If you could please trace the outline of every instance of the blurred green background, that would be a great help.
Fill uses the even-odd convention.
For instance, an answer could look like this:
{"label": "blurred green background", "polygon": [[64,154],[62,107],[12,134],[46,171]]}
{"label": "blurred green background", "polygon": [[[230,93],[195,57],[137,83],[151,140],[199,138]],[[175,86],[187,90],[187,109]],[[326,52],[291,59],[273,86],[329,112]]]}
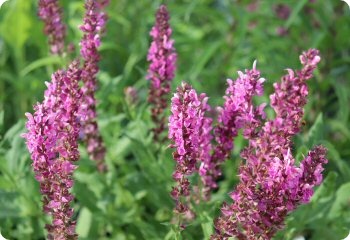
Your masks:
{"label": "blurred green background", "polygon": [[[227,78],[236,79],[238,70],[249,69],[256,58],[265,81],[265,96],[256,100],[267,102],[272,90],[272,84],[280,79],[286,68],[300,69],[299,54],[309,48],[318,48],[321,53],[322,61],[313,79],[309,80],[310,94],[305,116],[306,124],[301,134],[296,136],[294,154],[299,161],[314,144],[324,144],[329,150],[324,183],[318,188],[310,204],[301,207],[289,216],[285,229],[277,235],[275,239],[292,239],[300,235],[308,239],[340,239],[345,237],[350,229],[350,126],[349,122],[350,98],[350,9],[344,2],[336,0],[245,1],[241,0],[111,0],[108,10],[109,19],[100,50],[102,58],[100,65],[98,99],[99,122],[108,152],[106,159],[109,170],[106,174],[98,174],[82,146],[79,167],[75,176],[76,182],[73,191],[77,198],[74,205],[76,211],[77,229],[81,239],[208,239],[213,230],[212,221],[218,214],[222,201],[229,200],[227,193],[232,190],[237,182],[237,167],[240,163],[239,153],[245,143],[239,136],[231,160],[225,163],[223,177],[220,182],[220,188],[209,203],[197,206],[197,220],[183,231],[182,236],[178,236],[171,222],[173,202],[169,195],[173,181],[171,177],[174,165],[168,143],[158,144],[153,142],[149,131],[152,127],[147,103],[148,83],[145,79],[148,65],[146,57],[150,41],[149,32],[154,22],[154,14],[159,5],[165,2],[168,6],[178,58],[176,78],[173,82],[173,90],[183,80],[190,82],[198,92],[206,92],[210,98],[209,103],[214,107],[222,104]],[[61,58],[49,55],[47,39],[43,32],[43,24],[37,16],[37,0],[9,0],[0,8],[0,231],[6,239],[45,239],[44,224],[49,220],[42,212],[38,185],[33,176],[30,157],[20,134],[26,131],[24,113],[33,111],[32,105],[43,99],[44,83],[54,71],[65,66]],[[79,56],[79,42],[82,34],[77,27],[81,24],[84,12],[83,1],[61,1],[68,30],[68,41],[76,46],[75,53]],[[129,86],[137,88],[139,100],[136,105],[125,100],[124,89]],[[272,112],[268,108],[268,114],[273,117]]]}

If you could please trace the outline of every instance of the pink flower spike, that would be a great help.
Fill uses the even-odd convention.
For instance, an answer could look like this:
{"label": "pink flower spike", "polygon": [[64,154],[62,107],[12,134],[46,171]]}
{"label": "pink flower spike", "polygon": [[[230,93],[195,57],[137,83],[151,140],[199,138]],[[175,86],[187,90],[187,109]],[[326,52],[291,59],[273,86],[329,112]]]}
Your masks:
{"label": "pink flower spike", "polygon": [[224,97],[225,101],[224,106],[220,110],[218,120],[218,124],[214,129],[215,139],[217,143],[211,156],[208,160],[203,163],[200,169],[200,173],[204,182],[204,186],[203,194],[204,198],[208,199],[212,189],[217,187],[216,181],[219,176],[221,176],[221,165],[230,155],[233,148],[233,140],[238,134],[238,130],[245,127],[244,135],[248,138],[256,133],[256,129],[261,125],[261,118],[266,117],[262,106],[257,108],[253,107],[253,95],[262,95],[263,91],[263,85],[264,79],[260,77],[260,71],[256,69],[257,61],[254,61],[252,69],[244,71],[245,73],[239,71],[238,73],[239,77],[234,81],[228,78],[227,82],[228,86]]}
{"label": "pink flower spike", "polygon": [[82,112],[85,117],[81,119],[82,121],[82,126],[83,130],[81,135],[87,147],[87,151],[90,158],[96,162],[97,167],[100,172],[103,172],[107,170],[104,160],[106,151],[101,134],[100,133],[96,118],[97,118],[95,92],[97,89],[97,80],[96,76],[99,70],[98,65],[100,58],[97,48],[100,46],[100,34],[104,29],[107,17],[102,8],[106,7],[109,1],[101,1],[87,0],[85,6],[86,12],[84,18],[84,23],[80,28],[84,34],[80,43],[81,49],[81,54],[84,60],[84,64],[82,70],[82,75],[83,85],[82,89],[83,93],[82,104]]}
{"label": "pink flower spike", "polygon": [[50,47],[50,53],[59,55],[63,54],[65,46],[66,28],[62,21],[62,10],[58,4],[58,0],[39,0],[38,9],[38,14],[40,18],[44,23],[44,33],[48,36],[48,40]]}
{"label": "pink flower spike", "polygon": [[[244,135],[249,141],[248,146],[242,151],[241,156],[245,161],[239,169],[240,182],[230,196],[234,202],[230,205],[224,204],[222,208],[222,214],[215,222],[216,233],[210,239],[228,239],[233,236],[239,239],[271,239],[277,231],[284,226],[284,221],[288,213],[296,209],[298,205],[308,202],[313,194],[313,188],[321,183],[322,177],[323,165],[327,163],[325,147],[317,146],[309,152],[306,158],[301,162],[300,167],[296,166],[291,152],[292,144],[292,137],[300,131],[303,115],[308,93],[306,80],[310,79],[320,59],[318,51],[313,48],[302,54],[300,58],[303,68],[299,71],[288,70],[288,74],[283,77],[280,83],[274,83],[275,92],[270,97],[272,106],[276,113],[275,119],[267,121],[263,125],[259,123],[256,128],[251,129],[251,123],[256,124],[254,114],[248,118],[247,124],[242,124],[244,131]],[[245,85],[245,89],[250,89],[249,86]]]}
{"label": "pink flower spike", "polygon": [[174,42],[171,38],[172,31],[169,24],[169,14],[166,6],[161,4],[156,14],[156,21],[150,33],[153,40],[148,52],[147,59],[150,63],[147,77],[150,81],[150,87],[148,99],[148,102],[152,105],[151,112],[152,119],[156,126],[153,130],[155,140],[160,140],[160,134],[165,130],[165,117],[164,112],[167,107],[167,97],[170,91],[170,84],[174,76],[176,68],[176,62],[177,56],[175,52],[175,48],[173,46]]}
{"label": "pink flower spike", "polygon": [[171,108],[172,115],[169,118],[169,132],[168,136],[172,141],[172,147],[176,149],[172,156],[176,162],[176,168],[173,177],[177,183],[172,192],[172,197],[177,201],[175,212],[184,213],[189,210],[188,204],[184,201],[183,197],[188,196],[190,191],[190,183],[188,179],[189,176],[198,171],[198,164],[208,161],[210,157],[211,145],[211,127],[212,119],[205,117],[205,113],[210,110],[210,106],[207,103],[207,98],[205,94],[201,94],[198,96],[195,90],[189,85],[183,82],[181,86],[177,88],[177,92],[172,99]]}
{"label": "pink flower spike", "polygon": [[32,166],[34,170],[36,180],[40,183],[40,187],[43,198],[43,208],[45,212],[52,216],[52,224],[48,224],[46,227],[48,231],[48,239],[77,239],[77,235],[75,232],[75,221],[72,220],[73,211],[71,204],[74,198],[70,193],[73,183],[73,173],[76,167],[74,162],[79,160],[78,141],[79,133],[80,129],[79,112],[81,97],[81,93],[78,82],[81,74],[78,61],[73,61],[67,71],[58,71],[52,75],[52,81],[47,84],[47,88],[43,102],[37,104],[34,108],[35,111],[33,115],[26,113],[28,119],[26,125],[28,132],[22,135],[26,140],[27,146],[33,161]]}

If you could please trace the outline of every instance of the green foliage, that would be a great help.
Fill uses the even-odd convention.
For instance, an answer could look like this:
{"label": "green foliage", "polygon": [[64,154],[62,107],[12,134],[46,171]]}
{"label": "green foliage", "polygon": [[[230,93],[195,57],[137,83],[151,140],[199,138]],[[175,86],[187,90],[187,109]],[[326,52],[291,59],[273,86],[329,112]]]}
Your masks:
{"label": "green foliage", "polygon": [[[172,210],[175,205],[169,194],[173,185],[172,175],[174,164],[167,140],[160,144],[153,142],[150,130],[154,125],[151,121],[147,101],[148,83],[145,79],[147,65],[146,56],[150,41],[149,32],[154,22],[154,13],[160,3],[167,2],[178,56],[178,69],[172,88],[185,79],[200,92],[207,92],[211,106],[221,105],[226,85],[225,78],[237,78],[236,71],[251,67],[254,60],[258,59],[258,68],[263,70],[262,76],[266,78],[266,95],[256,101],[267,101],[272,89],[272,84],[282,76],[286,67],[299,68],[298,57],[301,51],[313,47],[320,49],[322,58],[321,65],[314,78],[309,81],[310,97],[305,112],[305,127],[295,140],[294,151],[299,161],[315,144],[324,144],[328,149],[329,162],[326,167],[324,183],[317,188],[310,204],[301,206],[288,217],[285,228],[274,239],[292,239],[301,234],[308,239],[342,239],[348,234],[350,223],[350,109],[350,49],[350,11],[344,2],[331,0],[317,1],[260,1],[256,10],[248,10],[253,1],[243,0],[177,0],[173,1],[147,0],[140,1],[112,0],[108,10],[109,20],[106,33],[102,39],[98,97],[99,124],[107,147],[106,161],[109,169],[106,174],[98,174],[82,146],[73,192],[77,198],[74,204],[77,232],[82,240],[97,239],[208,239],[214,230],[212,222],[218,215],[222,201],[230,201],[227,194],[232,190],[237,182],[237,170],[240,163],[239,153],[245,144],[241,136],[237,138],[231,160],[226,162],[219,190],[213,194],[211,202],[196,205],[197,219],[180,234],[174,223]],[[45,234],[44,225],[50,220],[42,213],[39,187],[33,175],[30,157],[20,134],[26,131],[24,127],[24,113],[33,111],[32,106],[43,98],[44,84],[55,70],[65,65],[66,59],[49,56],[46,36],[42,33],[43,26],[36,13],[37,1],[23,0],[9,0],[0,8],[0,231],[6,239],[44,239]],[[63,1],[64,15],[68,28],[68,41],[76,45],[75,53],[79,54],[79,42],[82,34],[77,30],[84,12],[83,1]],[[138,91],[139,101],[134,105],[126,102],[123,89],[128,86],[134,86]],[[278,18],[274,10],[277,3],[287,4],[291,9],[290,18],[283,20]],[[289,32],[281,37],[276,31],[277,27],[283,27]]]}

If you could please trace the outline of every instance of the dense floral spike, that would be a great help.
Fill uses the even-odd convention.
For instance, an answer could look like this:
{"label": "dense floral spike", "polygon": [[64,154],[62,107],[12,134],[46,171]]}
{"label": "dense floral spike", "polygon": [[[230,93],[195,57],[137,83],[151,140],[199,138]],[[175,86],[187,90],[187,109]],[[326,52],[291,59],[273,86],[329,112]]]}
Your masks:
{"label": "dense floral spike", "polygon": [[78,83],[80,79],[79,61],[74,61],[69,67],[68,72],[58,71],[52,75],[52,81],[46,84],[48,88],[45,92],[45,97],[43,103],[35,105],[35,114],[26,113],[28,119],[26,126],[28,133],[23,134],[33,162],[32,165],[35,173],[35,177],[40,184],[41,193],[43,194],[43,208],[45,212],[52,216],[52,224],[46,226],[48,233],[48,239],[77,239],[77,235],[75,232],[75,221],[72,220],[73,210],[70,204],[75,197],[68,191],[72,188],[73,182],[73,171],[77,168],[73,163],[79,159],[78,143],[77,145],[80,130],[79,109],[81,94]]}
{"label": "dense floral spike", "polygon": [[291,154],[292,136],[300,130],[303,113],[303,108],[306,103],[307,91],[306,81],[312,77],[312,73],[320,59],[317,50],[312,49],[302,54],[300,58],[304,66],[302,70],[295,73],[291,70],[282,79],[281,83],[275,85],[275,93],[271,95],[271,104],[276,112],[276,118],[266,122],[257,134],[249,134],[256,129],[248,125],[243,136],[249,140],[249,145],[243,150],[241,156],[247,162],[240,167],[240,182],[234,192],[230,194],[234,202],[230,205],[224,204],[222,208],[222,214],[215,222],[216,233],[211,239],[228,239],[233,236],[239,239],[271,239],[278,229],[282,228],[285,217],[300,204],[308,202],[313,194],[313,187],[321,183],[323,166],[326,162],[326,149],[320,146],[314,148],[301,163],[299,167],[295,166],[294,160]]}
{"label": "dense floral spike", "polygon": [[211,137],[210,133],[211,129],[211,119],[204,116],[206,111],[210,111],[210,107],[207,103],[208,99],[205,94],[197,95],[196,91],[189,85],[184,82],[181,87],[178,87],[177,91],[172,99],[171,110],[172,114],[169,118],[169,137],[173,142],[172,147],[177,148],[173,154],[174,159],[176,162],[176,169],[173,175],[174,180],[179,184],[173,188],[171,195],[177,202],[175,211],[181,213],[185,213],[189,211],[188,204],[183,202],[181,198],[190,196],[190,184],[188,178],[193,173],[198,170],[197,166],[200,160],[207,161],[210,157],[211,144],[210,143]]}
{"label": "dense floral spike", "polygon": [[[219,108],[220,113],[218,119],[219,124],[215,127],[214,131],[217,144],[209,161],[205,162],[201,165],[200,172],[204,180],[204,196],[208,199],[211,189],[212,189],[217,187],[216,180],[221,174],[221,165],[225,159],[229,157],[233,147],[233,139],[238,135],[238,130],[246,125],[250,125],[250,127],[245,129],[257,129],[261,122],[254,118],[254,114],[263,118],[265,117],[263,110],[264,105],[254,109],[252,99],[254,95],[262,95],[263,91],[262,83],[266,80],[260,77],[260,73],[256,68],[256,62],[254,62],[253,69],[244,71],[246,73],[238,72],[240,77],[235,81],[228,79],[228,86],[225,97],[224,95],[225,102],[223,108]],[[255,131],[245,134],[255,134]]]}
{"label": "dense floral spike", "polygon": [[64,51],[65,46],[66,26],[62,22],[62,10],[59,5],[57,0],[39,0],[38,10],[38,14],[40,18],[44,21],[44,33],[48,36],[48,40],[50,47],[50,52],[53,54],[62,54],[65,50]]}
{"label": "dense floral spike", "polygon": [[169,25],[169,14],[165,5],[161,5],[156,14],[156,22],[150,33],[153,39],[148,54],[147,59],[150,63],[147,79],[150,79],[150,88],[148,100],[152,105],[151,113],[152,119],[156,125],[154,129],[154,138],[158,139],[160,134],[164,131],[165,125],[165,119],[164,112],[167,107],[167,96],[170,91],[170,83],[174,77],[174,73],[176,68],[176,59],[177,57],[173,46],[174,42],[171,38],[172,31]]}
{"label": "dense floral spike", "polygon": [[80,43],[81,47],[81,54],[84,60],[82,72],[83,87],[82,88],[83,93],[82,106],[87,115],[82,124],[83,126],[83,138],[87,146],[87,151],[91,159],[97,163],[98,170],[102,172],[106,170],[106,166],[104,162],[105,154],[106,150],[98,126],[96,119],[97,115],[96,110],[96,104],[95,93],[97,86],[97,81],[96,76],[99,70],[98,65],[100,58],[97,48],[100,46],[100,34],[104,29],[106,21],[106,14],[102,11],[102,7],[105,7],[108,3],[108,1],[100,1],[88,0],[85,5],[86,11],[84,19],[84,24],[79,28],[85,33]]}
{"label": "dense floral spike", "polygon": [[311,49],[300,56],[300,61],[304,66],[302,70],[295,73],[291,69],[287,69],[288,74],[283,77],[282,78],[280,83],[275,83],[274,85],[275,93],[270,96],[271,105],[274,109],[276,113],[276,118],[280,118],[283,119],[283,123],[285,128],[289,135],[293,135],[299,132],[301,126],[302,118],[304,112],[303,107],[307,101],[308,89],[306,84],[306,80],[310,79],[313,75],[312,74],[317,64],[320,60],[319,52],[315,49]]}

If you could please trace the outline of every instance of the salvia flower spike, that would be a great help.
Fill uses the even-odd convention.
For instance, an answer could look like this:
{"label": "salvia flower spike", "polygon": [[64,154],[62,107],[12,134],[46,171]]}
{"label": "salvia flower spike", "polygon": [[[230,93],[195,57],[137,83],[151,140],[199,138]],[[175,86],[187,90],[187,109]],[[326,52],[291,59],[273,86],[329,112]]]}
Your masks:
{"label": "salvia flower spike", "polygon": [[66,27],[62,20],[62,10],[59,5],[58,0],[39,0],[38,9],[38,14],[40,18],[44,23],[44,33],[48,36],[48,40],[50,47],[50,53],[60,55],[65,51],[65,47]]}
{"label": "salvia flower spike", "polygon": [[[224,204],[222,208],[222,214],[215,222],[216,233],[211,239],[228,239],[234,236],[239,239],[271,239],[277,231],[282,228],[287,214],[295,209],[299,205],[309,201],[313,193],[313,187],[321,183],[323,166],[327,161],[325,148],[321,146],[314,147],[302,161],[299,167],[295,166],[295,161],[291,153],[292,143],[292,137],[299,132],[302,123],[303,109],[307,101],[308,90],[305,81],[311,78],[314,70],[320,58],[317,50],[311,49],[301,55],[300,59],[303,66],[302,70],[294,72],[289,69],[287,75],[283,77],[281,82],[274,85],[275,93],[271,95],[271,104],[276,113],[275,119],[266,122],[260,127],[258,132],[249,125],[245,125],[244,137],[249,140],[249,145],[242,151],[241,155],[245,162],[239,169],[240,182],[234,191],[229,195],[233,200],[232,204]],[[260,121],[258,117],[253,114],[251,118]]]}
{"label": "salvia flower spike", "polygon": [[171,147],[175,148],[175,152],[173,153],[173,157],[176,162],[176,168],[172,178],[177,182],[177,186],[173,188],[171,194],[176,202],[175,212],[186,214],[190,212],[189,204],[187,202],[190,197],[191,187],[188,177],[198,171],[198,166],[200,159],[207,159],[210,157],[211,143],[210,144],[211,137],[210,133],[212,119],[205,117],[205,113],[210,110],[210,106],[207,103],[208,98],[204,93],[199,95],[196,92],[191,86],[183,82],[182,84],[178,89],[171,101],[171,110],[172,114],[169,118],[169,132],[168,136],[172,141]]}
{"label": "salvia flower spike", "polygon": [[86,115],[82,122],[82,132],[83,138],[87,146],[87,151],[91,159],[96,161],[98,170],[102,172],[106,170],[106,166],[104,160],[106,151],[101,134],[100,133],[96,118],[97,118],[95,92],[97,88],[97,81],[96,76],[99,70],[98,63],[100,59],[100,56],[98,52],[98,48],[100,45],[100,34],[104,29],[106,22],[106,14],[102,11],[102,7],[105,7],[108,3],[108,1],[101,1],[87,0],[85,6],[86,11],[84,19],[84,23],[80,28],[84,34],[80,43],[81,49],[81,55],[84,61],[82,72],[83,87],[82,88],[83,93],[82,104],[82,108]]}
{"label": "salvia flower spike", "polygon": [[156,14],[156,22],[150,33],[153,40],[149,49],[147,59],[150,63],[147,77],[150,81],[150,87],[148,101],[152,104],[151,113],[152,119],[155,124],[154,133],[154,138],[159,140],[160,134],[165,130],[165,117],[164,112],[167,107],[167,98],[170,91],[170,84],[175,74],[177,54],[175,53],[174,42],[171,38],[172,30],[169,24],[169,14],[166,6],[161,4]]}
{"label": "salvia flower spike", "polygon": [[52,223],[47,225],[48,235],[48,239],[60,240],[67,239],[77,239],[75,228],[76,223],[72,220],[73,210],[71,203],[74,198],[70,191],[73,185],[73,173],[76,167],[73,163],[79,160],[78,142],[80,127],[80,122],[79,107],[81,99],[81,94],[78,83],[80,79],[79,61],[74,61],[69,67],[67,71],[60,70],[52,75],[52,81],[47,84],[47,88],[43,102],[34,106],[35,114],[26,113],[28,119],[26,126],[28,132],[23,135],[30,153],[33,161],[32,166],[34,170],[36,179],[40,184],[41,192],[43,196],[43,208],[45,212],[52,216]]}
{"label": "salvia flower spike", "polygon": [[238,72],[239,76],[237,80],[232,82],[231,78],[227,80],[228,86],[226,92],[224,106],[219,109],[218,125],[214,128],[214,132],[216,143],[214,150],[210,158],[202,163],[199,172],[204,181],[204,196],[207,200],[210,195],[210,191],[218,186],[216,183],[218,177],[221,176],[221,165],[226,159],[230,157],[230,154],[233,149],[233,140],[238,134],[238,130],[249,124],[252,128],[260,124],[251,116],[255,113],[260,113],[261,117],[264,118],[263,105],[256,109],[253,106],[253,102],[252,100],[254,95],[262,95],[263,91],[262,83],[266,80],[260,77],[260,73],[256,68],[256,62],[254,62],[253,69],[247,70],[244,72]]}

